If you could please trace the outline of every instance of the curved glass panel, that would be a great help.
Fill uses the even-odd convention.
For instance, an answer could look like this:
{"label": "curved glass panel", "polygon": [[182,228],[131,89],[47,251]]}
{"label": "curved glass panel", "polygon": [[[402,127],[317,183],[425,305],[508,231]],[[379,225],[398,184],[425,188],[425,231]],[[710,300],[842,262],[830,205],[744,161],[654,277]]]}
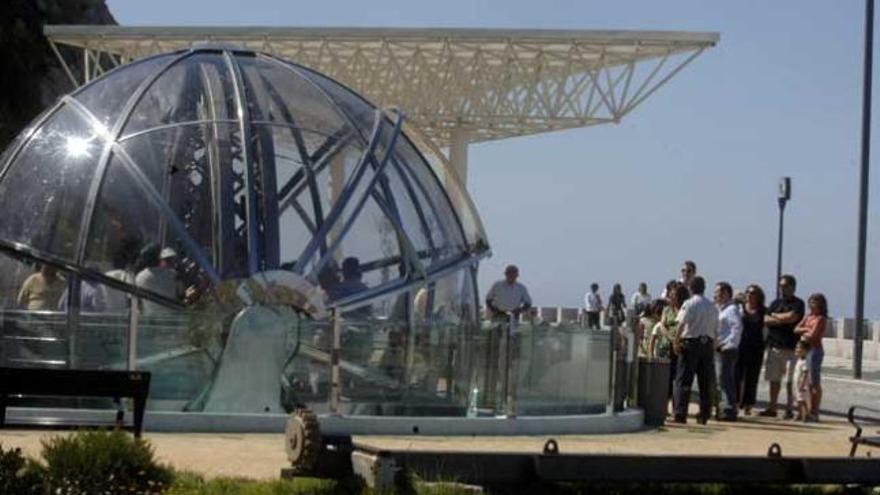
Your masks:
{"label": "curved glass panel", "polygon": [[21,243],[38,250],[72,261],[74,261],[82,219],[81,213],[85,206],[96,166],[105,144],[103,138],[68,105],[56,112],[41,128],[36,129],[30,140],[10,165],[0,184],[0,211],[4,212],[4,221],[0,223],[0,239]]}
{"label": "curved glass panel", "polygon": [[174,55],[164,55],[130,63],[116,78],[112,74],[98,79],[74,93],[73,97],[80,102],[108,129],[113,129],[116,122],[122,115],[121,111],[140,85],[149,77],[174,58]]}
{"label": "curved glass panel", "polygon": [[234,83],[224,56],[219,53],[198,53],[182,59],[170,67],[153,82],[133,110],[124,129],[124,135],[167,124],[207,120],[228,120],[237,118],[236,91]]}
{"label": "curved glass panel", "polygon": [[327,135],[331,135],[340,129],[347,126],[347,122],[330,101],[328,97],[323,94],[309,81],[300,77],[288,67],[273,59],[244,57],[238,59],[248,100],[254,103],[250,108],[251,120],[287,124],[306,131]]}

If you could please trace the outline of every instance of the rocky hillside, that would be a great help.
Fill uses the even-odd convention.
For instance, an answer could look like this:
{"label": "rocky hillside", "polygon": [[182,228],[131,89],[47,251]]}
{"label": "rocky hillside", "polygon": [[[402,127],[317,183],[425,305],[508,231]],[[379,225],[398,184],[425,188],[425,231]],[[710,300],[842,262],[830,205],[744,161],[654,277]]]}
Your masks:
{"label": "rocky hillside", "polygon": [[[4,0],[0,12],[0,150],[4,149],[17,133],[41,111],[55,101],[58,97],[71,91],[73,87],[42,33],[42,26],[46,24],[117,24],[103,0]],[[82,56],[78,53],[70,52],[63,55],[75,65]]]}

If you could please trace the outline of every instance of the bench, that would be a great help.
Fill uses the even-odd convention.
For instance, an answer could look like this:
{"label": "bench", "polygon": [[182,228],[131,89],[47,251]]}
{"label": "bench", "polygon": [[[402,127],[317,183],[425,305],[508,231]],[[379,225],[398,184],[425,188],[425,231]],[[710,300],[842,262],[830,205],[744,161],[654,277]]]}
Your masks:
{"label": "bench", "polygon": [[67,396],[80,397],[111,397],[118,404],[121,398],[131,398],[134,402],[133,428],[123,427],[123,411],[120,407],[116,415],[116,427],[133,430],[135,437],[139,438],[141,434],[145,407],[148,394],[151,376],[149,372],[96,370],[27,368],[10,368],[0,367],[0,429],[6,426],[6,409],[11,395]]}
{"label": "bench", "polygon": [[[848,422],[856,429],[856,434],[849,439],[852,445],[850,453],[850,457],[854,457],[857,449],[860,445],[880,448],[880,430],[877,431],[878,435],[868,436],[862,436],[863,430],[869,424],[875,426],[880,427],[880,410],[861,406],[851,406],[847,415]],[[868,412],[877,416],[870,418],[856,418],[856,410]]]}

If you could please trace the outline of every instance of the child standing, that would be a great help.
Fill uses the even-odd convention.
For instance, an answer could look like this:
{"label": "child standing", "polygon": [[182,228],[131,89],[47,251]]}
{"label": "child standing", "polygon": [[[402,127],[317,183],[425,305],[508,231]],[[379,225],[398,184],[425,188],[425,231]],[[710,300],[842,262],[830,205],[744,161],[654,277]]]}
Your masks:
{"label": "child standing", "polygon": [[809,381],[809,372],[807,360],[807,356],[810,346],[805,340],[799,341],[795,350],[795,354],[797,358],[797,362],[795,366],[794,377],[796,390],[797,410],[797,415],[795,419],[799,421],[806,421],[810,414],[809,403],[810,390]]}
{"label": "child standing", "polygon": [[639,333],[638,337],[639,347],[639,355],[645,357],[651,357],[650,346],[653,331],[659,320],[662,315],[666,303],[661,299],[657,299],[646,305],[639,320]]}

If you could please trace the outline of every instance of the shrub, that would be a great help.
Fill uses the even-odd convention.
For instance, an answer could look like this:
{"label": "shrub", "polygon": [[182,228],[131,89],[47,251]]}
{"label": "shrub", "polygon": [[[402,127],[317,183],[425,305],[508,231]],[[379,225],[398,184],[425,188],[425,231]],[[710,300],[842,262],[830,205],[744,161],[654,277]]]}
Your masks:
{"label": "shrub", "polygon": [[37,494],[42,493],[43,488],[38,466],[24,457],[18,448],[4,451],[0,445],[0,493],[5,494]]}
{"label": "shrub", "polygon": [[44,480],[50,493],[61,495],[96,494],[156,494],[164,492],[172,480],[172,471],[156,462],[152,447],[145,441],[133,438],[122,432],[95,432],[80,433],[64,437],[55,437],[43,442],[43,458],[46,464]]}

